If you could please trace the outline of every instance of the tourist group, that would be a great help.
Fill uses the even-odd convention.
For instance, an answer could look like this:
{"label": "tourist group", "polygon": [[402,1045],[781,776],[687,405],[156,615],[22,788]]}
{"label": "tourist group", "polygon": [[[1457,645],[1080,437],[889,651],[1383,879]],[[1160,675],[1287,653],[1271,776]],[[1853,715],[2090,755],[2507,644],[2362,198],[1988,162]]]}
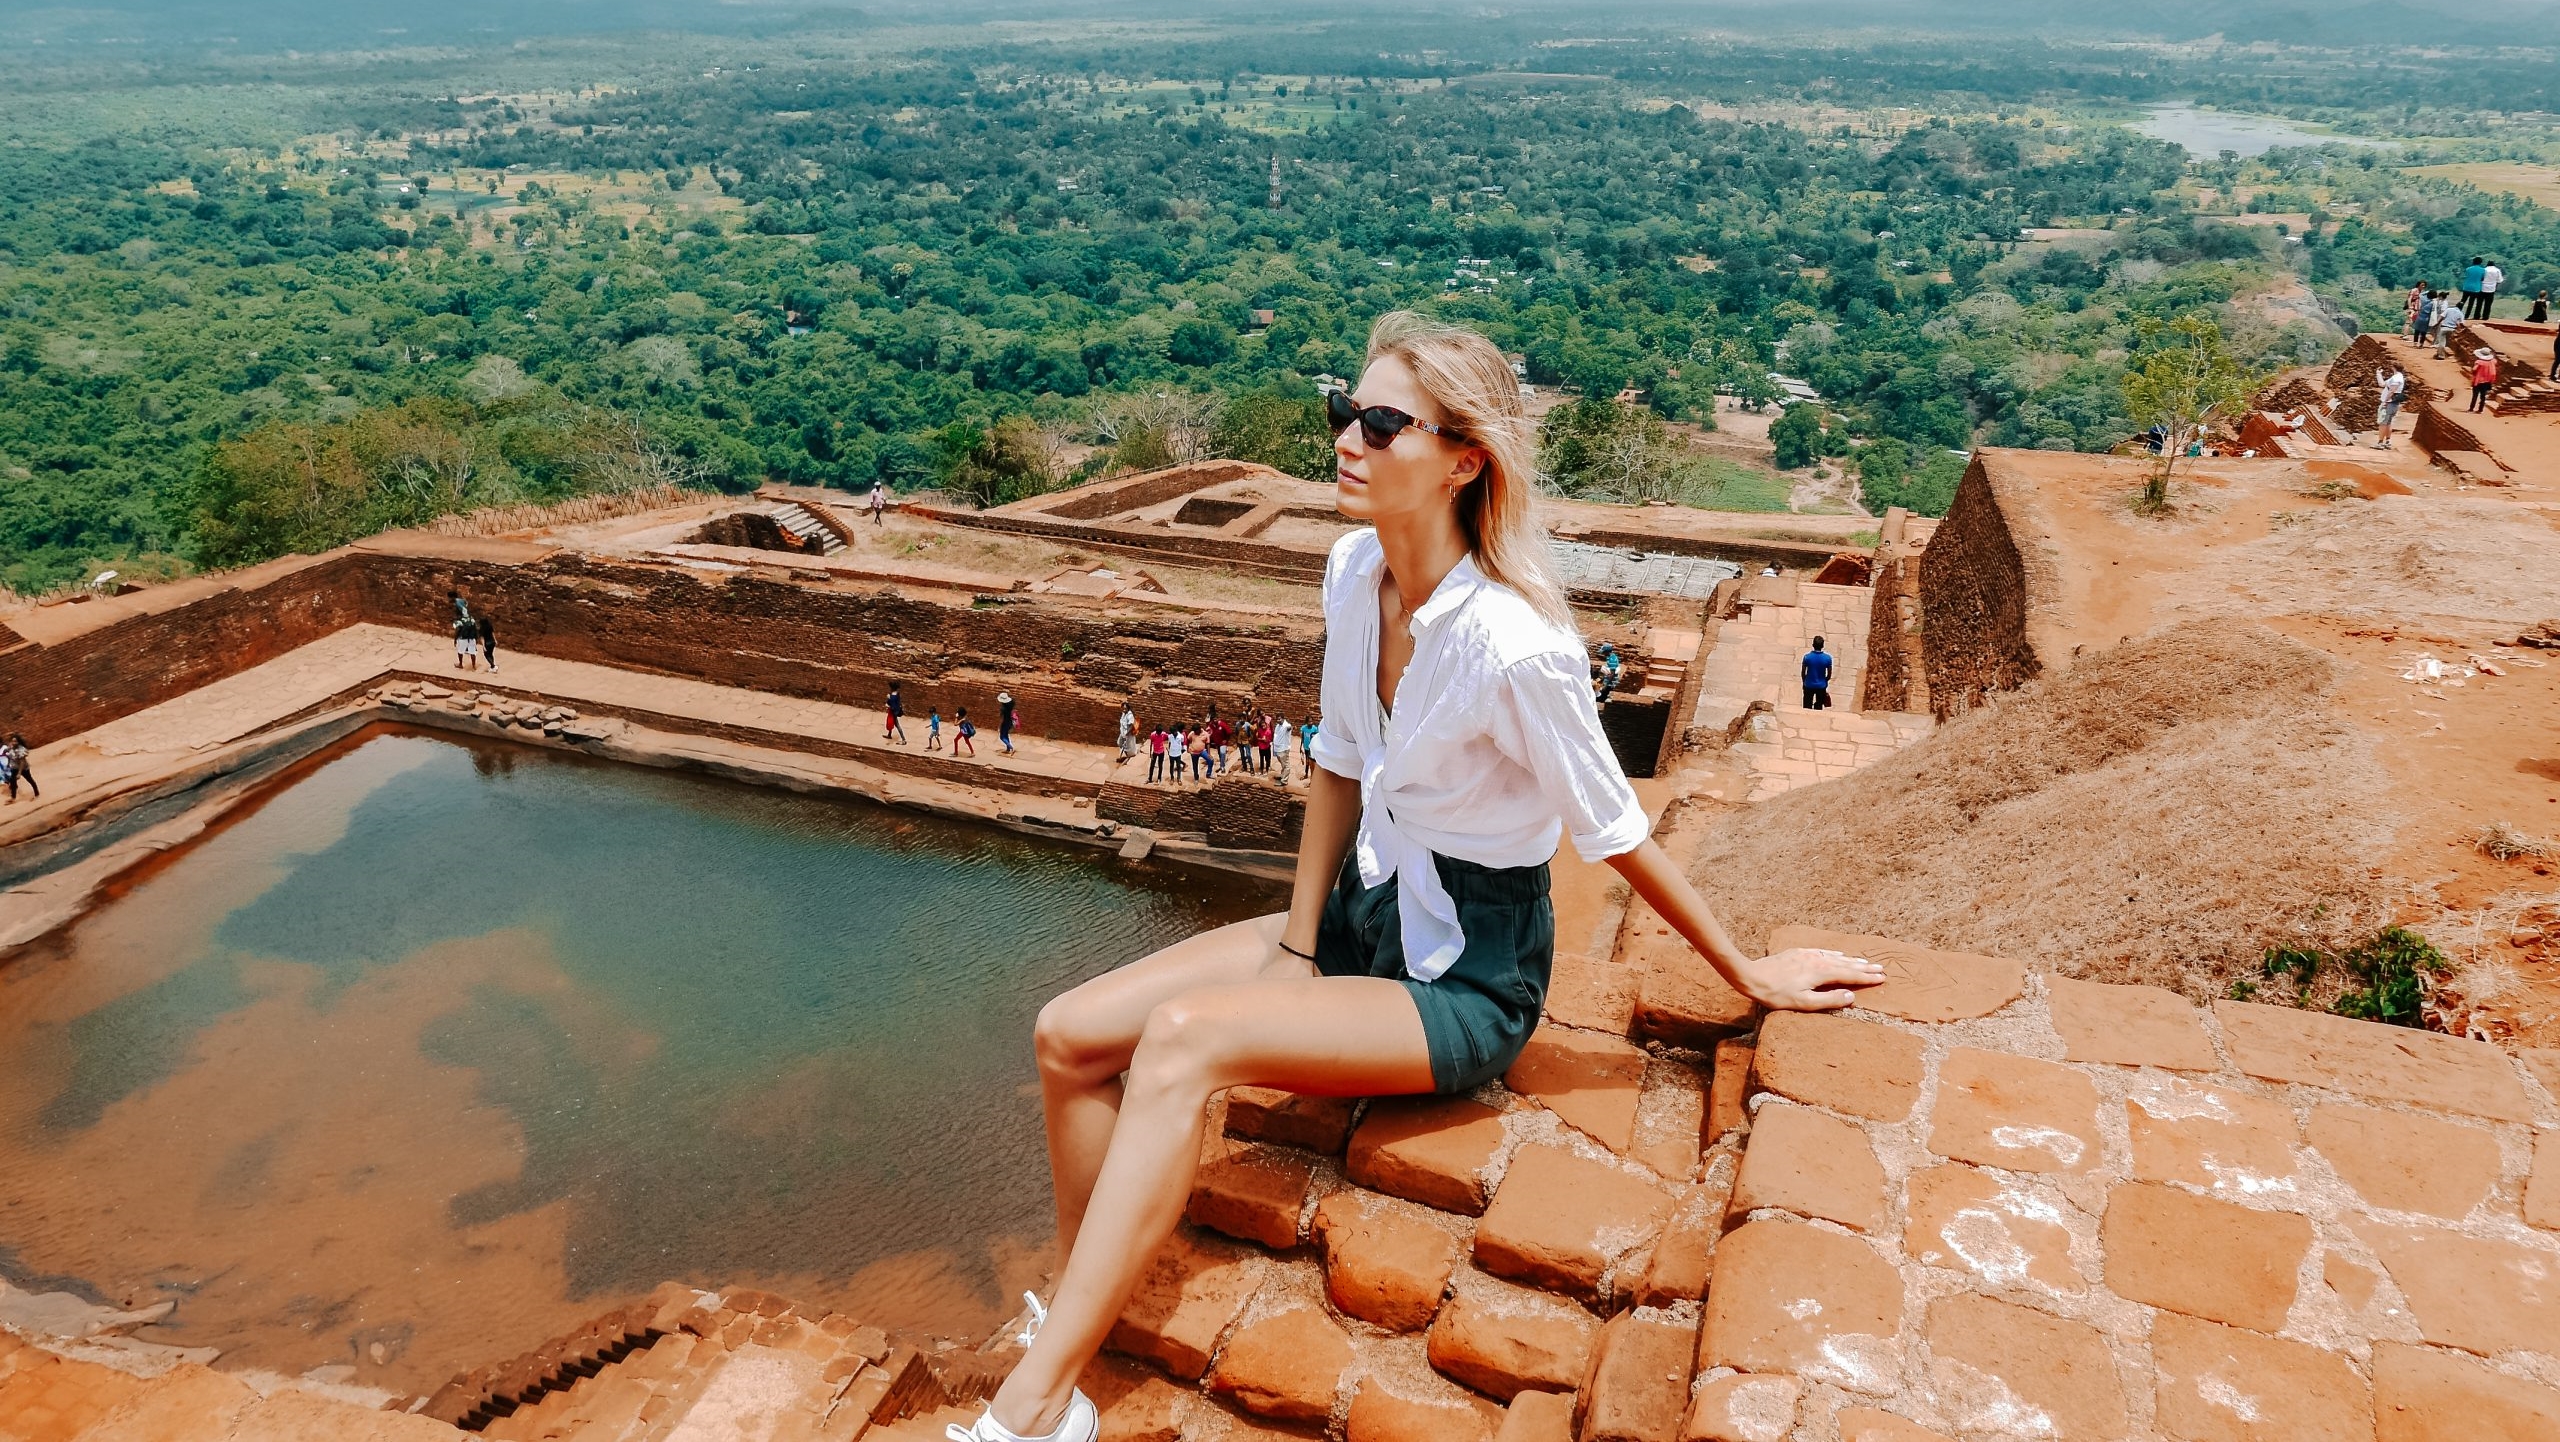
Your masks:
{"label": "tourist group", "polygon": [[1311,746],[1319,723],[1311,719],[1300,726],[1269,712],[1252,712],[1240,720],[1228,720],[1212,704],[1204,718],[1185,724],[1141,728],[1132,708],[1125,706],[1119,719],[1118,744],[1123,761],[1132,760],[1142,747],[1149,758],[1148,781],[1178,788],[1185,781],[1210,781],[1230,770],[1229,753],[1234,752],[1233,769],[1240,774],[1271,776],[1280,785],[1292,783],[1292,754],[1303,756]]}

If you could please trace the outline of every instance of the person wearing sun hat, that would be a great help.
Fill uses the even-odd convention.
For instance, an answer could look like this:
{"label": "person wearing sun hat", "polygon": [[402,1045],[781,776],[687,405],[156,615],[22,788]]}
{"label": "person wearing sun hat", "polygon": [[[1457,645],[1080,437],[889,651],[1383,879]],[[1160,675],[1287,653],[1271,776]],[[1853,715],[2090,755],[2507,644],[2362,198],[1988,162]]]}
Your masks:
{"label": "person wearing sun hat", "polygon": [[2479,348],[2475,353],[2471,367],[2472,395],[2468,410],[2473,413],[2482,412],[2498,378],[2498,365],[2494,352],[2487,348]]}

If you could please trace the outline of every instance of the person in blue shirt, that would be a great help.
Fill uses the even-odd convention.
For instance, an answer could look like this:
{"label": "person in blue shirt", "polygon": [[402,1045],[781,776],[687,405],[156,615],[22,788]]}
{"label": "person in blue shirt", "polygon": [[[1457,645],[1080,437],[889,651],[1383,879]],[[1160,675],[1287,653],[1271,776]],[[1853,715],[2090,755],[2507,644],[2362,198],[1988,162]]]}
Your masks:
{"label": "person in blue shirt", "polygon": [[1597,701],[1604,702],[1614,693],[1620,681],[1622,669],[1622,658],[1613,644],[1604,644],[1601,657],[1603,674],[1597,693]]}
{"label": "person in blue shirt", "polygon": [[1831,705],[1829,690],[1833,669],[1833,658],[1824,650],[1825,638],[1818,635],[1812,638],[1812,648],[1801,660],[1803,707],[1808,710],[1829,709]]}
{"label": "person in blue shirt", "polygon": [[2477,318],[2483,313],[2481,302],[2486,286],[2486,263],[2482,257],[2474,255],[2461,273],[2458,288],[2461,294],[2460,312],[2466,318]]}

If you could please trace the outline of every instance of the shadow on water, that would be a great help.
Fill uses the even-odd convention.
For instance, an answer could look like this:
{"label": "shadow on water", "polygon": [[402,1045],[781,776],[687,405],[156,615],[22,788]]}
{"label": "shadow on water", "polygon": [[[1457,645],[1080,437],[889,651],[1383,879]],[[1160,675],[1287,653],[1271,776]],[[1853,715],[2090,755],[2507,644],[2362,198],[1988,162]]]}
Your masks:
{"label": "shadow on water", "polygon": [[[1037,1006],[1060,989],[1182,936],[1284,904],[1273,883],[1189,868],[1121,866],[1092,851],[920,815],[486,744],[394,733],[345,749],[91,916],[41,962],[0,976],[0,1198],[31,1235],[2,1237],[24,1269],[86,1278],[110,1296],[175,1294],[220,1276],[176,1321],[185,1341],[237,1341],[266,1365],[363,1358],[364,1338],[400,1338],[386,1381],[427,1382],[541,1336],[490,1337],[487,1309],[466,1317],[444,1280],[519,1291],[522,1326],[675,1278],[841,1295],[919,1326],[956,1286],[993,1307],[1005,1259],[1030,1256],[1051,1228],[1028,1041]],[[298,1319],[262,1330],[258,1308]]]}

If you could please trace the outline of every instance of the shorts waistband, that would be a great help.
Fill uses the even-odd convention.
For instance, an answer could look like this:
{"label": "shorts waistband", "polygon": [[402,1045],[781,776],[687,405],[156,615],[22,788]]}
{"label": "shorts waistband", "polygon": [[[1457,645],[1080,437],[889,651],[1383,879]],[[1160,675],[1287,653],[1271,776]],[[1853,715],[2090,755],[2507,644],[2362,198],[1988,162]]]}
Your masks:
{"label": "shorts waistband", "polygon": [[1433,858],[1439,877],[1453,899],[1522,903],[1543,899],[1550,893],[1550,869],[1545,862],[1523,867],[1492,867],[1434,852]]}

